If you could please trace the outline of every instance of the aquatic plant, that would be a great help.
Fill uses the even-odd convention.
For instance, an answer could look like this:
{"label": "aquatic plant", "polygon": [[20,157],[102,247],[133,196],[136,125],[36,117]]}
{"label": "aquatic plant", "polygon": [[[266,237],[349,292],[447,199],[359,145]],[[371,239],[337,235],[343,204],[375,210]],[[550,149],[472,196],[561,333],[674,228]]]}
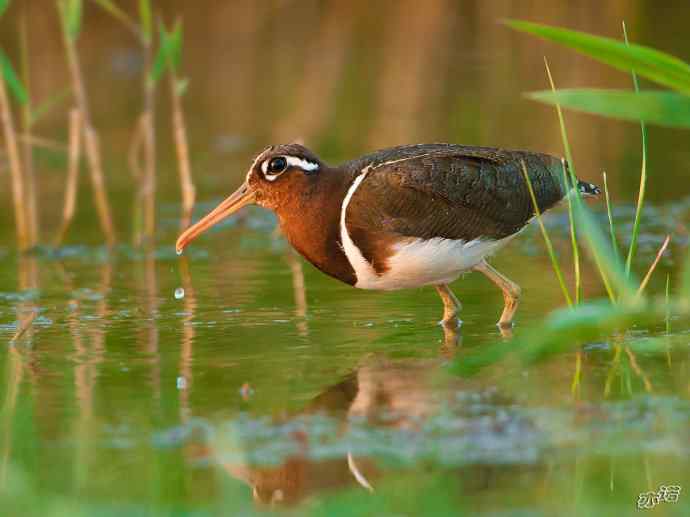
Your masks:
{"label": "aquatic plant", "polygon": [[[25,202],[25,179],[15,127],[14,117],[12,112],[8,90],[12,93],[14,97],[22,106],[28,102],[28,96],[8,57],[0,49],[0,69],[1,73],[0,86],[0,114],[2,121],[4,140],[10,168],[14,213],[18,248],[23,251],[32,245],[29,232],[28,217]],[[5,12],[9,4],[9,0],[1,0],[0,5],[0,16]]]}
{"label": "aquatic plant", "polygon": [[182,22],[178,19],[171,31],[167,31],[165,26],[161,21],[160,28],[160,37],[161,45],[157,59],[151,72],[151,81],[159,81],[165,70],[168,70],[168,78],[171,108],[172,112],[172,127],[178,166],[182,203],[182,215],[180,221],[180,229],[182,230],[188,227],[191,223],[192,212],[195,200],[195,189],[191,172],[187,134],[182,99],[187,90],[188,82],[187,78],[178,78],[178,69],[180,65],[182,48]]}
{"label": "aquatic plant", "polygon": [[[647,182],[647,123],[690,128],[690,65],[672,56],[647,47],[629,43],[624,25],[624,42],[570,30],[521,21],[507,21],[509,27],[561,44],[618,69],[632,72],[633,91],[585,89],[556,89],[547,62],[546,67],[551,89],[527,94],[529,98],[556,106],[569,172],[574,176],[575,170],[561,107],[583,111],[604,116],[639,121],[641,127],[642,155],[639,190],[628,251],[625,260],[619,254],[606,177],[604,173],[604,190],[610,235],[608,239],[578,193],[574,191],[568,196],[570,223],[573,249],[578,247],[578,234],[591,255],[609,297],[609,302],[594,300],[573,306],[569,292],[563,291],[568,308],[554,311],[543,324],[529,330],[521,337],[509,343],[498,343],[456,363],[455,370],[462,374],[471,374],[511,353],[528,362],[577,347],[582,343],[606,336],[619,335],[632,325],[663,318],[668,328],[671,313],[688,315],[690,294],[690,253],[686,253],[685,265],[680,284],[675,296],[670,295],[670,277],[667,277],[665,297],[662,302],[644,292],[672,237],[667,236],[640,283],[633,277],[632,266],[636,256],[640,222],[644,208],[645,191]],[[677,91],[640,91],[637,74]],[[547,232],[541,224],[542,231],[556,275],[563,290],[562,268],[553,252]],[[667,341],[653,338],[644,343],[645,351],[667,351]],[[635,357],[628,343],[624,348],[634,370]],[[578,386],[579,362],[572,386]],[[621,346],[614,343],[616,354],[620,356]]]}
{"label": "aquatic plant", "polygon": [[82,132],[86,157],[89,165],[90,175],[98,215],[103,233],[109,246],[113,246],[116,240],[115,231],[107,195],[98,135],[90,116],[87,94],[76,45],[81,31],[82,13],[82,0],[58,0],[57,4],[60,17],[63,38],[72,84],[72,91],[75,103],[81,114]]}
{"label": "aquatic plant", "polygon": [[[129,157],[130,167],[138,184],[138,189],[135,198],[133,218],[133,242],[140,246],[144,241],[153,242],[155,231],[156,157],[155,106],[155,95],[158,84],[167,71],[169,79],[173,137],[177,157],[182,199],[182,215],[180,225],[183,229],[190,224],[192,211],[195,200],[195,189],[192,179],[185,119],[182,102],[188,83],[187,78],[178,78],[178,70],[181,58],[182,44],[182,24],[179,19],[169,32],[161,20],[159,26],[158,47],[155,53],[154,9],[150,0],[139,0],[139,23],[134,22],[126,13],[110,0],[92,0],[119,21],[133,33],[141,45],[144,53],[143,95],[144,101],[143,110],[137,121],[130,146]],[[140,164],[140,153],[144,163]]]}

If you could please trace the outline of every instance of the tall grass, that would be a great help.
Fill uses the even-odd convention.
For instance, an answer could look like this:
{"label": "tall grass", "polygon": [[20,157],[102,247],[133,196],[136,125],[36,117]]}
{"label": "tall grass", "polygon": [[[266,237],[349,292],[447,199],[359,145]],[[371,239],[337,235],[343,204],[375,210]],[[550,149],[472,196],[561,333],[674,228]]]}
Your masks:
{"label": "tall grass", "polygon": [[[623,27],[624,42],[594,36],[579,32],[520,21],[509,21],[509,25],[516,29],[563,44],[596,59],[620,69],[632,72],[634,92],[579,90],[558,90],[552,87],[551,91],[532,93],[530,97],[556,106],[566,153],[570,154],[563,123],[561,105],[607,116],[620,116],[624,111],[626,119],[638,118],[641,127],[642,143],[642,161],[640,173],[640,185],[629,248],[624,265],[626,277],[630,278],[633,262],[636,256],[639,228],[644,206],[644,200],[647,181],[647,139],[646,122],[663,123],[658,112],[651,116],[656,100],[646,96],[639,88],[638,73],[648,78],[676,89],[679,93],[667,92],[670,103],[682,108],[690,99],[690,65],[676,58],[647,47],[631,44],[628,40],[625,24]],[[608,214],[611,248],[614,253],[614,270],[619,270],[621,265],[613,223],[608,192],[608,185],[604,176],[604,183]],[[596,255],[606,251],[592,248],[591,253]],[[634,105],[629,104],[631,99],[635,101]],[[670,118],[676,121],[677,114]],[[644,280],[637,290],[645,285]],[[690,114],[687,121],[690,125]]]}
{"label": "tall grass", "polygon": [[159,47],[147,78],[148,82],[155,87],[167,73],[172,117],[172,133],[177,160],[182,200],[182,211],[179,228],[184,229],[191,223],[192,212],[195,200],[195,191],[189,158],[189,148],[182,99],[187,90],[188,82],[187,78],[179,78],[178,71],[180,65],[182,49],[182,21],[178,19],[169,31],[161,20],[159,31]]}
{"label": "tall grass", "polygon": [[611,239],[611,244],[618,261],[620,260],[620,256],[613,217],[611,200],[608,185],[607,175],[604,171],[602,175],[605,198],[608,222],[609,224],[609,231]]}
{"label": "tall grass", "polygon": [[[644,202],[647,180],[647,132],[644,120],[640,120],[642,152],[641,168],[639,189],[631,240],[626,261],[626,273],[630,274],[633,258],[636,252],[639,233],[639,229]],[[631,71],[634,90],[636,94],[639,94],[639,84],[636,72],[633,70]],[[625,22],[623,22],[622,26],[625,44],[629,46],[628,37]]]}
{"label": "tall grass", "polygon": [[[186,90],[187,80],[178,76],[182,39],[180,22],[168,33],[162,23],[157,48],[155,53],[154,9],[150,0],[139,0],[139,24],[135,22],[111,0],[92,0],[121,22],[141,43],[146,64],[145,72],[142,76],[143,110],[137,122],[130,159],[137,185],[134,220],[134,240],[136,244],[153,243],[156,226],[156,174],[155,95],[158,82],[167,72],[170,86],[170,104],[173,117],[173,137],[178,164],[182,199],[181,228],[189,225],[195,198],[195,192],[189,160],[189,148],[182,99]],[[39,242],[39,231],[36,184],[33,174],[32,146],[39,141],[32,134],[32,125],[65,97],[62,92],[52,96],[35,108],[29,102],[28,38],[25,23],[20,23],[21,80],[7,57],[0,49],[0,118],[10,170],[18,248],[25,251]],[[54,240],[56,247],[62,243],[76,211],[79,163],[83,147],[99,220],[107,245],[112,246],[117,240],[107,192],[99,139],[91,118],[86,87],[82,73],[77,44],[82,28],[83,0],[56,0],[57,9],[67,61],[74,104],[69,116],[68,168],[61,223]],[[10,93],[21,107],[22,141],[17,131],[11,104]],[[0,0],[0,17],[8,7],[9,0]],[[141,152],[143,164],[138,164]]]}
{"label": "tall grass", "polygon": [[[153,242],[155,232],[156,216],[156,205],[155,201],[157,184],[156,173],[156,142],[155,119],[155,104],[156,85],[145,73],[142,77],[143,93],[143,108],[140,125],[143,136],[144,164],[141,186],[139,193],[143,208],[143,233],[135,237],[135,242],[140,245],[144,239],[149,243]],[[144,70],[150,70],[153,64],[153,32],[152,9],[150,0],[139,0],[140,32],[141,41],[144,52]]]}
{"label": "tall grass", "polygon": [[22,12],[19,22],[21,77],[27,93],[26,102],[22,104],[21,117],[21,124],[23,136],[23,161],[26,184],[26,213],[29,245],[33,247],[38,243],[40,228],[37,206],[37,184],[34,171],[32,138],[31,129],[32,113],[31,86],[29,62],[29,39],[25,12]]}
{"label": "tall grass", "polygon": [[[18,249],[24,251],[36,245],[40,239],[38,196],[33,170],[33,145],[39,145],[63,150],[62,144],[33,136],[32,126],[70,94],[74,102],[69,114],[68,166],[61,222],[53,242],[56,247],[62,244],[76,211],[80,159],[83,152],[86,158],[93,195],[101,228],[108,247],[116,243],[116,234],[107,193],[98,134],[91,119],[87,91],[82,72],[77,45],[82,29],[83,0],[56,0],[56,4],[71,84],[71,89],[54,94],[35,107],[30,101],[29,38],[25,18],[19,17],[21,79],[9,59],[0,48],[0,115],[5,151],[8,157]],[[189,225],[195,198],[195,190],[192,178],[185,118],[182,103],[188,80],[178,76],[181,48],[181,22],[177,22],[169,33],[162,23],[156,53],[156,33],[154,29],[154,8],[150,0],[139,0],[139,23],[135,23],[113,0],[91,0],[121,22],[140,41],[147,67],[142,77],[143,91],[143,111],[137,122],[129,161],[135,174],[137,189],[134,222],[134,241],[138,244],[153,242],[156,224],[156,173],[155,96],[157,84],[164,75],[168,74],[174,146],[178,163],[182,200],[181,228]],[[19,105],[21,136],[14,118],[12,99]],[[10,0],[0,0],[0,17],[6,11]],[[144,160],[139,165],[139,153]]]}
{"label": "tall grass", "polygon": [[173,137],[178,166],[182,199],[181,229],[190,225],[195,196],[195,190],[192,178],[185,118],[182,102],[188,83],[187,79],[177,77],[182,46],[182,23],[178,20],[169,32],[161,21],[158,33],[157,48],[154,27],[155,10],[151,0],[139,0],[139,23],[135,22],[111,0],[92,0],[118,20],[133,33],[141,45],[144,57],[143,92],[143,110],[136,123],[130,146],[129,163],[138,187],[133,210],[133,242],[137,245],[153,241],[155,232],[156,210],[155,198],[156,188],[156,140],[155,111],[157,87],[164,74],[168,73]]}
{"label": "tall grass", "polygon": [[55,247],[59,247],[62,243],[73,219],[76,207],[80,159],[81,155],[81,141],[82,125],[81,112],[75,108],[70,111],[69,118],[69,141],[68,164],[68,170],[63,208],[62,222],[54,243]]}
{"label": "tall grass", "polygon": [[572,307],[573,303],[564,279],[561,269],[559,261],[555,253],[551,240],[542,220],[540,211],[533,187],[531,183],[524,160],[522,163],[522,171],[530,196],[533,206],[534,212],[542,234],[553,268],[558,280],[563,295],[569,307]]}
{"label": "tall grass", "polygon": [[58,10],[62,28],[63,38],[72,85],[72,91],[75,103],[81,114],[85,152],[89,165],[90,177],[99,220],[108,246],[114,245],[116,238],[110,207],[106,191],[99,140],[97,132],[91,120],[86,89],[82,73],[76,45],[81,30],[82,12],[82,0],[58,0]]}
{"label": "tall grass", "polygon": [[[667,236],[640,283],[635,280],[632,270],[637,257],[637,244],[647,181],[647,146],[646,123],[690,127],[690,65],[674,57],[640,45],[622,42],[569,30],[520,21],[508,21],[511,27],[567,46],[621,70],[638,74],[672,88],[675,92],[640,92],[636,74],[633,79],[634,91],[581,89],[577,90],[557,90],[546,66],[552,89],[528,94],[530,98],[556,106],[564,149],[574,176],[574,170],[562,111],[564,107],[606,116],[641,122],[643,160],[640,170],[640,185],[631,235],[631,245],[624,260],[618,250],[607,180],[604,174],[604,187],[609,227],[607,237],[579,195],[570,195],[569,216],[580,238],[593,260],[609,298],[608,302],[591,300],[574,307],[554,311],[545,321],[509,343],[499,342],[476,353],[465,356],[453,366],[457,373],[469,375],[511,353],[515,353],[524,362],[531,362],[561,351],[570,350],[579,343],[614,335],[614,341],[622,339],[622,333],[632,325],[664,320],[668,334],[672,313],[690,315],[690,251],[686,253],[679,289],[672,295],[670,275],[666,279],[665,296],[662,303],[646,292],[650,281],[672,237]],[[654,389],[650,379],[640,368],[634,354],[635,342],[629,342],[624,346],[619,343],[614,346],[615,355],[606,385],[606,396],[617,365],[622,365],[623,356],[627,359],[629,369],[639,377],[647,391]],[[641,350],[663,352],[669,357],[668,342],[652,338],[640,345]],[[577,394],[582,365],[578,354],[572,386],[573,396]],[[549,251],[559,283],[563,289],[561,267],[554,255]],[[551,240],[541,226],[548,250],[552,248]]]}
{"label": "tall grass", "polygon": [[[184,111],[182,103],[183,96],[186,92],[188,83],[187,79],[178,77],[178,69],[180,65],[182,46],[182,25],[181,20],[177,20],[172,30],[167,32],[165,25],[161,22],[160,33],[162,43],[159,58],[168,71],[168,79],[171,109],[173,116],[173,137],[175,144],[182,199],[182,212],[180,222],[180,229],[186,229],[191,222],[192,212],[195,200],[195,189],[192,177],[189,155],[189,150]],[[152,79],[159,80],[163,70],[159,68],[152,71],[157,74]]]}
{"label": "tall grass", "polygon": [[[25,250],[31,246],[30,232],[25,203],[26,190],[24,172],[17,138],[16,127],[10,101],[8,88],[20,104],[24,104],[28,101],[26,92],[13,67],[8,57],[0,49],[0,118],[9,165],[16,232],[18,249]],[[6,10],[8,2],[3,2],[0,6],[0,14]]]}

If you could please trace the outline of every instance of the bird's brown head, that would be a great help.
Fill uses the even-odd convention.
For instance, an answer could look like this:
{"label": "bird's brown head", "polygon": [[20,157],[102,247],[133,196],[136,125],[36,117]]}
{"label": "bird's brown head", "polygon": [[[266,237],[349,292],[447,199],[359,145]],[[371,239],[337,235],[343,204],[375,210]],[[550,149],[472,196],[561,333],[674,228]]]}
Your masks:
{"label": "bird's brown head", "polygon": [[302,197],[315,183],[324,165],[311,151],[301,145],[293,143],[268,147],[255,158],[242,185],[212,211],[182,233],[177,240],[176,249],[179,254],[194,239],[211,227],[233,214],[246,205],[255,204],[274,210],[298,197]]}

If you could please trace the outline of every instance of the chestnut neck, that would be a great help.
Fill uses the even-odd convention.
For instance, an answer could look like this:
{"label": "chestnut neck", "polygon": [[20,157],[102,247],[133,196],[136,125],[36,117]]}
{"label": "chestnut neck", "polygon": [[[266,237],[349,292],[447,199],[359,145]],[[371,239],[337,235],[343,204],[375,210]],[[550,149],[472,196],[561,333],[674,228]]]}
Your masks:
{"label": "chestnut neck", "polygon": [[342,204],[354,175],[344,168],[332,168],[324,166],[317,176],[298,192],[289,192],[275,208],[281,228],[291,245],[312,264],[323,272],[353,286],[356,282],[356,275],[343,250],[340,235],[340,217]]}

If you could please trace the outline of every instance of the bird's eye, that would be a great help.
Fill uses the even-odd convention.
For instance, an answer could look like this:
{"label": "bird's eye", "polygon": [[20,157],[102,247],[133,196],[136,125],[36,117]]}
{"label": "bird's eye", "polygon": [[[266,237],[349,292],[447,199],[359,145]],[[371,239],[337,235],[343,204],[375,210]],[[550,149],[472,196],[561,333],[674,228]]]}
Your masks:
{"label": "bird's eye", "polygon": [[286,169],[288,164],[286,158],[281,156],[282,157],[276,157],[270,160],[267,168],[267,172],[274,174],[282,172]]}

